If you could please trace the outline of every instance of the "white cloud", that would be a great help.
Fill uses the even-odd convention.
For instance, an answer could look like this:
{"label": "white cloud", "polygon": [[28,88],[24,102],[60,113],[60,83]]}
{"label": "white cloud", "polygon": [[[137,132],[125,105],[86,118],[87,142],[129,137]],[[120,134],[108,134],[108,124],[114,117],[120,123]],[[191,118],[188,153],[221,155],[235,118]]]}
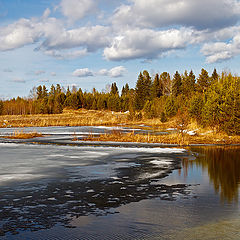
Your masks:
{"label": "white cloud", "polygon": [[98,26],[84,27],[78,28],[70,30],[63,29],[62,28],[58,35],[54,32],[48,35],[46,40],[42,43],[41,48],[44,48],[48,50],[55,49],[68,49],[77,47],[81,47],[85,48],[90,52],[96,51],[97,50],[108,45],[110,41],[109,35],[110,31],[109,27],[108,27],[97,25]]}
{"label": "white cloud", "polygon": [[116,66],[118,67],[111,68],[110,70],[104,69],[99,70],[98,73],[99,75],[108,76],[113,78],[122,77],[124,74],[125,72],[126,74],[127,70],[125,67],[121,66]]}
{"label": "white cloud", "polygon": [[[81,57],[85,56],[88,52],[93,52],[108,45],[110,41],[110,36],[109,38],[110,31],[110,27],[100,26],[100,25],[75,28],[68,30],[64,27],[63,22],[54,18],[49,18],[45,19],[21,19],[12,24],[5,27],[0,27],[0,51],[12,50],[23,46],[40,42],[40,46],[35,49],[40,50],[46,54],[60,59],[67,58],[74,58]],[[66,52],[62,52],[62,50],[67,49],[71,49],[74,48],[81,48],[73,51]]]}
{"label": "white cloud", "polygon": [[104,76],[108,76],[109,72],[107,69],[102,69],[98,71],[98,74]]}
{"label": "white cloud", "polygon": [[51,76],[56,76],[56,73],[55,72],[51,72]]}
{"label": "white cloud", "polygon": [[9,25],[6,27],[1,27],[0,30],[0,51],[10,50],[13,49],[21,47],[27,44],[31,44],[37,42],[40,38],[42,35],[41,31],[38,31],[36,28],[35,22],[33,22],[27,19],[20,19],[20,20],[14,23]]}
{"label": "white cloud", "polygon": [[[203,45],[202,52],[206,57],[208,62],[222,61],[233,57],[239,54],[238,37],[240,30],[240,26],[235,23],[239,20],[240,6],[239,1],[235,0],[148,0],[129,0],[127,4],[121,5],[114,13],[114,15],[107,26],[99,25],[92,26],[90,22],[85,25],[69,24],[64,19],[60,19],[49,17],[51,12],[48,7],[44,12],[42,17],[30,19],[21,19],[7,26],[0,26],[0,51],[11,50],[32,44],[38,44],[36,50],[42,51],[46,55],[60,59],[70,59],[81,58],[91,53],[99,50],[103,50],[103,56],[108,60],[118,61],[122,60],[137,59],[150,60],[154,58],[162,57],[179,49],[184,49],[191,45]],[[92,0],[62,0],[58,7],[66,17],[72,21],[82,18],[96,7],[96,1]],[[109,69],[103,69],[96,74],[104,75],[113,77],[122,75],[117,72],[119,69],[113,69],[111,73]]]}
{"label": "white cloud", "polygon": [[48,8],[44,11],[43,16],[44,19],[48,18],[51,13],[50,9]]}
{"label": "white cloud", "polygon": [[116,67],[115,67],[109,70],[109,76],[114,78],[118,77],[122,77],[125,72],[126,72],[126,68],[122,66],[118,66]]}
{"label": "white cloud", "polygon": [[71,21],[75,21],[84,17],[90,12],[92,12],[95,8],[95,1],[91,0],[62,0],[60,4],[60,9],[63,15],[66,17]]}
{"label": "white cloud", "polygon": [[222,42],[208,43],[204,44],[201,50],[201,51],[205,57],[206,55],[206,61],[209,63],[219,62],[227,60],[239,55],[240,55],[240,33],[239,33],[228,43]]}
{"label": "white cloud", "polygon": [[57,50],[45,50],[44,52],[46,55],[54,57],[58,59],[73,59],[85,56],[86,54],[87,56],[87,49],[82,49],[80,50],[71,51]]}
{"label": "white cloud", "polygon": [[194,0],[147,0],[130,0],[130,4],[126,5],[122,5],[118,8],[116,10],[112,20],[115,24],[124,26],[129,25],[145,27],[156,27],[177,26],[191,26],[198,29],[219,28],[236,24],[239,19],[240,9],[240,3],[236,0],[200,0],[202,1]]}
{"label": "white cloud", "polygon": [[87,68],[82,68],[84,69],[76,69],[72,74],[73,76],[78,77],[85,77],[92,76],[94,75],[92,71]]}
{"label": "white cloud", "polygon": [[141,58],[146,59],[150,59],[158,57],[167,52],[178,49],[182,49],[186,47],[193,37],[193,32],[191,29],[187,29],[183,28],[179,30],[173,29],[162,31],[156,31],[149,29],[142,29],[137,28],[133,29],[129,29],[122,33],[122,35],[114,38],[111,46],[104,49],[104,56],[109,60],[123,60]]}

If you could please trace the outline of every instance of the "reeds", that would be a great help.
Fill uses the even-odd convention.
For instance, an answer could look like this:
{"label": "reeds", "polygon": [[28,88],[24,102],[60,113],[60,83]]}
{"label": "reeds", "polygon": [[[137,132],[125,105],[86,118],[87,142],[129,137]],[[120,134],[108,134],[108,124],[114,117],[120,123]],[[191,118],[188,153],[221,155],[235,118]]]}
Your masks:
{"label": "reeds", "polygon": [[16,139],[27,139],[39,137],[43,137],[44,136],[40,133],[34,132],[27,132],[19,131],[15,131],[15,132],[11,134],[8,136],[2,136],[3,138]]}
{"label": "reeds", "polygon": [[229,136],[223,133],[214,134],[214,133],[207,135],[197,135],[191,136],[185,133],[184,134],[180,133],[176,133],[160,135],[155,135],[149,134],[145,135],[139,134],[134,134],[133,132],[129,133],[115,132],[113,132],[109,134],[103,134],[97,137],[88,136],[88,137],[83,140],[88,141],[102,141],[125,142],[132,142],[151,143],[174,144],[176,144],[182,146],[187,146],[191,144],[240,144],[240,136]]}

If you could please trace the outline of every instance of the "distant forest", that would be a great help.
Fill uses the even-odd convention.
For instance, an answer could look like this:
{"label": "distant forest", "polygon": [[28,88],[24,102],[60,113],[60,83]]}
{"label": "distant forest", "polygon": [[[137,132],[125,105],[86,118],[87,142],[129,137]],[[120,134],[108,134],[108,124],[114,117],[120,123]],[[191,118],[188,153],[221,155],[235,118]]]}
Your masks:
{"label": "distant forest", "polygon": [[130,88],[127,83],[120,91],[114,81],[108,91],[97,92],[95,88],[90,92],[83,92],[81,88],[74,87],[65,89],[58,84],[56,86],[52,85],[48,90],[45,85],[41,85],[32,89],[28,98],[19,97],[4,101],[0,101],[0,115],[16,115],[39,114],[55,114],[62,113],[64,108],[74,109],[78,109],[82,108],[96,110],[105,110],[129,112],[129,118],[139,120],[143,118],[160,118],[163,123],[180,113],[189,119],[196,120],[199,125],[206,127],[213,127],[231,134],[240,134],[240,77],[224,72],[218,74],[215,68],[211,75],[203,68],[197,78],[192,71],[181,74],[177,71],[171,79],[170,73],[164,72],[151,77],[149,73],[145,70],[139,74],[135,88]]}

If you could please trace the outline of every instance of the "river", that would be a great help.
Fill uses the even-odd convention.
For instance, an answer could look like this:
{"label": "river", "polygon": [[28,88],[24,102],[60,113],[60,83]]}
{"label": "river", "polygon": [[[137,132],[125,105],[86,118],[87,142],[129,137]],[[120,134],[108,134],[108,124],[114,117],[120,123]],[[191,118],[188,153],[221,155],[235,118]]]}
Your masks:
{"label": "river", "polygon": [[[119,145],[111,144],[100,145],[96,143],[94,145],[71,143],[71,138],[76,135],[80,138],[88,134],[97,134],[113,130],[113,128],[95,127],[49,127],[47,128],[36,128],[48,136],[32,140],[14,140],[0,139],[0,239],[7,239],[240,239],[239,229],[240,225],[239,192],[240,176],[240,147],[221,147],[217,146],[180,148],[172,147],[160,147],[149,144],[142,145],[132,144]],[[0,129],[0,134],[8,134],[15,129]],[[122,131],[134,131],[128,128],[116,128]],[[133,129],[144,134],[145,129]]]}

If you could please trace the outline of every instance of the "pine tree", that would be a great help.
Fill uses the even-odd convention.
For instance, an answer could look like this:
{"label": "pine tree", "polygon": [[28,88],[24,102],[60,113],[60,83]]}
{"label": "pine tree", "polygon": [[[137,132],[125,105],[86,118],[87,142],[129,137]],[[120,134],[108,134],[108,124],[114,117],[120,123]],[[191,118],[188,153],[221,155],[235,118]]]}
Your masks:
{"label": "pine tree", "polygon": [[41,85],[39,86],[38,86],[36,90],[37,92],[37,99],[42,99],[43,98],[43,94],[42,87]]}
{"label": "pine tree", "polygon": [[170,95],[171,91],[171,78],[169,73],[165,72],[164,72],[160,75],[159,79],[160,77],[160,81],[163,85],[163,95]]}
{"label": "pine tree", "polygon": [[210,82],[213,83],[214,83],[218,82],[219,76],[216,70],[216,68],[214,68],[214,70],[212,74]]}
{"label": "pine tree", "polygon": [[163,84],[158,74],[156,74],[152,85],[152,98],[158,98],[162,96],[163,94]]}
{"label": "pine tree", "polygon": [[174,75],[172,83],[172,94],[175,98],[176,97],[182,93],[182,79],[179,73],[178,72],[177,70],[176,73]]}
{"label": "pine tree", "polygon": [[112,95],[118,94],[118,88],[116,82],[114,82],[113,84],[112,82],[110,94],[114,94]]}
{"label": "pine tree", "polygon": [[208,73],[204,68],[203,70],[202,68],[201,73],[198,78],[197,81],[197,85],[199,93],[200,92],[205,92],[210,84],[210,79]]}
{"label": "pine tree", "polygon": [[151,90],[151,86],[152,84],[151,79],[148,72],[145,70],[142,75],[141,71],[138,77],[138,80],[136,84],[135,93],[135,106],[136,110],[140,110],[143,109],[144,105],[147,100],[150,100]]}
{"label": "pine tree", "polygon": [[192,71],[192,69],[188,75],[187,71],[185,71],[184,75],[182,77],[182,91],[185,96],[190,96],[194,93],[195,89],[195,76]]}

